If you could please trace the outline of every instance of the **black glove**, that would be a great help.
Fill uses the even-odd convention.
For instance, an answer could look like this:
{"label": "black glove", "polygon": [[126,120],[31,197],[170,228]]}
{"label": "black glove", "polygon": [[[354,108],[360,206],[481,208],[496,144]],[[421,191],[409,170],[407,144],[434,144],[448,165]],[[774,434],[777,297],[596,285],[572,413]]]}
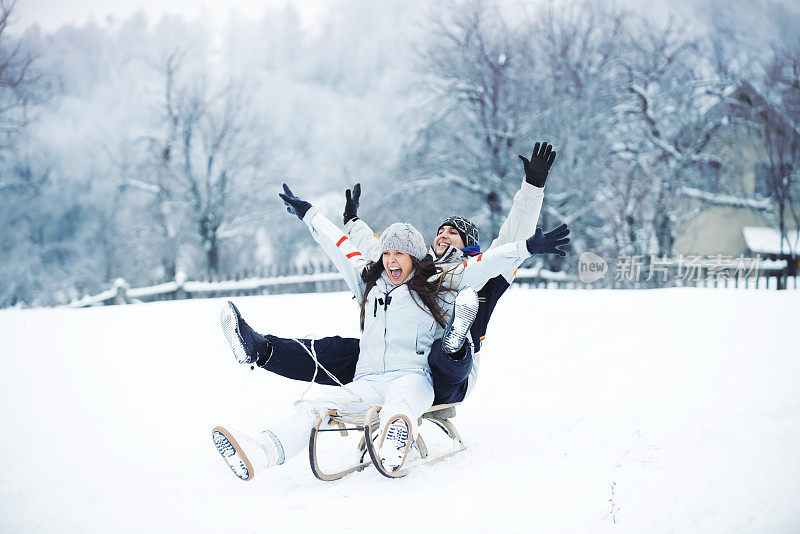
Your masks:
{"label": "black glove", "polygon": [[361,191],[361,187],[360,183],[356,183],[352,190],[352,195],[350,188],[345,191],[346,201],[343,217],[343,223],[346,224],[350,221],[358,218],[357,213]]}
{"label": "black glove", "polygon": [[288,212],[295,215],[302,220],[307,212],[312,206],[310,203],[302,200],[294,195],[288,186],[284,182],[283,186],[285,194],[281,194],[277,195],[284,201]]}
{"label": "black glove", "polygon": [[530,161],[520,154],[519,157],[523,162],[526,178],[526,182],[537,187],[544,187],[550,167],[553,163],[556,156],[556,152],[552,150],[552,146],[546,142],[541,143],[537,142],[534,147]]}
{"label": "black glove", "polygon": [[566,223],[562,223],[561,225],[547,233],[543,233],[542,228],[538,227],[534,235],[526,240],[526,244],[528,251],[532,254],[547,254],[552,253],[561,256],[566,256],[566,252],[557,247],[566,245],[571,242],[568,236],[570,231]]}

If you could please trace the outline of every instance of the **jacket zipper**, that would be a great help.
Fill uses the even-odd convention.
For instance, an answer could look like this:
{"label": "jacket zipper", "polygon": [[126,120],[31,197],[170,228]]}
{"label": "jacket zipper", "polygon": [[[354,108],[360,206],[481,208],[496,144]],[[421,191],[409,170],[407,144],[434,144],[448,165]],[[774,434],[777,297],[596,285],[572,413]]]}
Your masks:
{"label": "jacket zipper", "polygon": [[[383,305],[384,315],[383,313],[384,329],[384,335],[383,372],[386,373],[386,357],[388,344],[386,339],[387,335],[387,314],[388,306],[391,302],[391,298],[390,294],[396,289],[406,284],[401,284],[390,289],[388,292],[384,293],[385,300],[381,298],[381,304]],[[376,309],[377,307],[378,299],[376,299]]]}

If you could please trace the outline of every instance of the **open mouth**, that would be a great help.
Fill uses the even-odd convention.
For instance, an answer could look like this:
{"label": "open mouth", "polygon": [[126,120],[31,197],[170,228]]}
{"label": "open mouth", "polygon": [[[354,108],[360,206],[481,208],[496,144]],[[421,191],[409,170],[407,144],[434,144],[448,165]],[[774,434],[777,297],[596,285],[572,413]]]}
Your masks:
{"label": "open mouth", "polygon": [[399,268],[389,267],[389,274],[390,278],[394,281],[399,281],[402,277],[402,269]]}
{"label": "open mouth", "polygon": [[450,244],[448,241],[443,239],[444,240],[441,240],[437,241],[436,245],[437,249],[442,250],[444,250],[448,248]]}

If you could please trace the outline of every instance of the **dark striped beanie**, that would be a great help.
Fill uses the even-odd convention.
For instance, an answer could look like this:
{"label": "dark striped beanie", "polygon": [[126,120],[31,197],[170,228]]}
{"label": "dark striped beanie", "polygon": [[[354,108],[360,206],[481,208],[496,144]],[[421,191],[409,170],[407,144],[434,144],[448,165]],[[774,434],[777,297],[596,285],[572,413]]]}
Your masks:
{"label": "dark striped beanie", "polygon": [[458,231],[466,247],[474,246],[479,244],[479,232],[477,227],[469,220],[460,216],[450,216],[441,224],[437,230],[437,233],[443,226],[452,226]]}

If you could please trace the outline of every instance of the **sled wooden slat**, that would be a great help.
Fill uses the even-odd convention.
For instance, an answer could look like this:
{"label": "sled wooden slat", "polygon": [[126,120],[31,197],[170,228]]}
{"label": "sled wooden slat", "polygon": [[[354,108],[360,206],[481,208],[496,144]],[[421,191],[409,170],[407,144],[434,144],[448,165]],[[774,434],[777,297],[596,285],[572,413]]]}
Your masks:
{"label": "sled wooden slat", "polygon": [[449,404],[433,406],[427,411],[421,417],[431,419],[429,418],[445,419],[455,417],[456,413],[455,406],[461,403],[454,404]]}
{"label": "sled wooden slat", "polygon": [[337,421],[336,422],[335,424],[339,427],[341,436],[346,437],[348,436],[348,432],[345,424]]}

